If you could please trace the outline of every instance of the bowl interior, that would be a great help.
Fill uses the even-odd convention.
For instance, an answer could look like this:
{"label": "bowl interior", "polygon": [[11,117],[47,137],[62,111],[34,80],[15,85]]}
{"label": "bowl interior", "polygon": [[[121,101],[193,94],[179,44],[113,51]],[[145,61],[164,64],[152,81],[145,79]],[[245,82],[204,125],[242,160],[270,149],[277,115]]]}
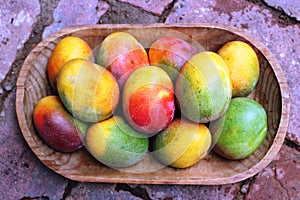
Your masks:
{"label": "bowl interior", "polygon": [[[99,25],[75,27],[64,29],[50,36],[40,43],[30,54],[25,61],[20,72],[17,84],[17,99],[16,104],[19,123],[24,137],[33,151],[44,164],[56,172],[72,180],[95,182],[115,182],[159,184],[163,183],[184,184],[222,184],[236,182],[248,178],[263,169],[275,156],[283,142],[288,122],[289,106],[288,92],[285,80],[281,73],[280,68],[267,49],[251,36],[239,30],[222,26],[199,25],[179,26],[154,25],[150,26],[136,25]],[[224,43],[234,40],[244,41],[253,46],[258,56],[260,64],[260,77],[256,89],[248,96],[259,102],[266,110],[268,122],[268,133],[263,143],[249,158],[238,161],[230,161],[217,156],[212,152],[197,164],[187,169],[175,169],[166,167],[159,170],[146,173],[134,173],[142,170],[152,159],[149,155],[141,162],[127,170],[115,170],[98,163],[84,148],[71,154],[57,152],[48,147],[38,136],[33,124],[32,117],[34,106],[39,99],[51,94],[46,72],[47,60],[55,46],[62,38],[70,35],[79,37],[86,41],[92,48],[96,48],[103,39],[109,34],[117,31],[129,31],[146,47],[150,46],[152,42],[161,37],[172,36],[180,37],[191,43],[196,42],[209,51],[217,51]]]}

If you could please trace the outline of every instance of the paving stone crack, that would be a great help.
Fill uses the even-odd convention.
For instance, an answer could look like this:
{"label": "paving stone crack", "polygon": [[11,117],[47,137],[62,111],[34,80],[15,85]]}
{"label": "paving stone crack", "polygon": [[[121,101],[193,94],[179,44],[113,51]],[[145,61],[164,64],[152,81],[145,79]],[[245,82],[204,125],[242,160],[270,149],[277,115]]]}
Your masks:
{"label": "paving stone crack", "polygon": [[[154,14],[153,13],[143,9],[143,8],[140,7],[129,3],[125,2],[118,1],[119,4],[129,5],[127,6],[132,7],[139,9],[140,11],[148,13],[152,15],[156,15]],[[110,4],[110,6],[113,6],[114,5],[112,1],[115,1],[113,0],[105,0],[106,2]]]}
{"label": "paving stone crack", "polygon": [[276,160],[277,163],[288,162],[292,160],[298,159],[299,161],[300,159],[300,154],[298,155],[297,155],[294,157],[286,159]]}
{"label": "paving stone crack", "polygon": [[246,0],[253,3],[259,6],[263,7],[272,11],[276,13],[277,13],[279,19],[279,23],[280,22],[285,25],[295,24],[299,24],[300,22],[296,18],[289,15],[281,8],[277,8],[268,4],[263,0]]}
{"label": "paving stone crack", "polygon": [[247,180],[241,182],[240,185],[240,190],[239,192],[242,197],[243,195],[243,200],[249,192],[250,191],[250,187],[251,187],[257,175],[256,175],[248,179],[245,179]]}
{"label": "paving stone crack", "polygon": [[25,196],[19,199],[22,200],[49,200],[51,199],[47,196],[37,196],[33,197]]}
{"label": "paving stone crack", "polygon": [[[243,199],[246,199],[247,196],[251,190],[251,188],[255,182],[256,178],[259,174],[258,172],[257,174],[256,174],[250,178],[245,180],[243,183],[245,183],[241,185],[242,187],[246,184],[248,185],[247,188],[247,189],[243,195]],[[240,193],[243,193],[241,192],[242,188],[241,187]]]}
{"label": "paving stone crack", "polygon": [[274,163],[274,168],[273,168],[275,176],[274,178],[284,190],[286,192],[288,199],[289,200],[291,199],[289,194],[288,189],[286,189],[284,185],[278,178],[276,167],[276,163]]}
{"label": "paving stone crack", "polygon": [[[109,8],[104,15],[107,14],[112,8],[113,5],[112,4],[109,0],[102,0],[109,4]],[[101,24],[101,19],[103,16],[103,15],[101,16],[100,16],[97,22],[97,24]]]}
{"label": "paving stone crack", "polygon": [[284,11],[285,10],[280,7],[277,8],[273,6],[268,4],[265,0],[262,0],[266,6],[272,9],[276,10],[280,12],[285,16],[286,16],[291,19],[291,20],[296,22],[299,23],[300,21],[296,19],[298,18],[294,17],[293,17],[288,14]]}
{"label": "paving stone crack", "polygon": [[52,22],[53,18],[53,12],[57,5],[59,1],[60,0],[53,0],[49,1],[45,0],[40,0],[40,14],[36,17],[37,21],[35,23],[32,27],[32,31],[29,38],[24,44],[23,48],[19,50],[13,63],[7,75],[4,79],[0,84],[0,85],[3,89],[3,91],[0,95],[0,112],[2,111],[3,105],[5,100],[11,92],[13,92],[16,87],[16,83],[19,72],[21,67],[25,60],[27,56],[32,50],[42,39],[42,35],[44,28],[50,24]]}
{"label": "paving stone crack", "polygon": [[298,151],[300,151],[300,146],[298,145],[292,141],[286,138],[285,139],[284,144],[291,148],[296,149]]}
{"label": "paving stone crack", "polygon": [[122,191],[126,191],[137,197],[138,197],[144,200],[152,200],[149,195],[146,189],[141,187],[142,186],[131,186],[128,184],[116,184],[115,189],[117,192]]}
{"label": "paving stone crack", "polygon": [[175,4],[178,0],[173,0],[164,10],[162,14],[160,16],[158,22],[161,23],[165,23],[167,18],[170,14],[172,10],[173,9]]}
{"label": "paving stone crack", "polygon": [[[158,16],[139,7],[128,3],[115,0],[105,0],[110,6],[110,7],[104,15],[102,15],[97,23],[100,24],[128,24],[132,23],[139,24],[150,23],[154,23],[158,22],[159,17]],[[136,13],[133,16],[132,13]]]}
{"label": "paving stone crack", "polygon": [[72,190],[76,187],[78,183],[76,181],[68,180],[68,183],[65,188],[63,196],[61,200],[65,200],[67,197],[71,195]]}

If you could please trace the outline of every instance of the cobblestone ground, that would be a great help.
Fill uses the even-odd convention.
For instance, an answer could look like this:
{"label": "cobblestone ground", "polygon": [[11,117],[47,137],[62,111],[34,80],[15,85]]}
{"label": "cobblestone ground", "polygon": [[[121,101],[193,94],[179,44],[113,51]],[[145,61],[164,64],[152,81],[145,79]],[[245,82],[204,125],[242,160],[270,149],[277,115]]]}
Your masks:
{"label": "cobblestone ground", "polygon": [[[0,199],[7,199],[163,199],[167,200],[176,199],[300,199],[300,161],[299,156],[300,134],[300,117],[299,113],[300,107],[300,71],[300,4],[298,0],[168,0],[118,0],[49,0],[22,0],[18,1],[8,0],[0,4],[0,103]],[[87,183],[75,182],[64,178],[44,166],[31,151],[23,138],[19,128],[15,112],[16,81],[20,68],[26,57],[36,44],[50,34],[66,26],[83,24],[112,23],[159,23],[167,23],[209,22],[226,24],[243,29],[258,38],[268,47],[278,60],[287,78],[291,95],[291,119],[284,145],[275,160],[261,172],[249,179],[235,184],[214,186],[145,185],[121,184]]]}

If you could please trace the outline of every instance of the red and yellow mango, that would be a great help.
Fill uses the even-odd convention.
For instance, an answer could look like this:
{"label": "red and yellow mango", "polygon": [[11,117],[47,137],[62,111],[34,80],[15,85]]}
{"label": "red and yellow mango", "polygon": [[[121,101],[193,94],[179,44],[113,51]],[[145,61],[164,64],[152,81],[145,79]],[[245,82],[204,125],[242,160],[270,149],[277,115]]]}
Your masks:
{"label": "red and yellow mango", "polygon": [[167,72],[173,82],[175,83],[177,78],[178,72],[181,68],[191,57],[197,53],[198,53],[198,50],[192,45],[184,40],[183,40],[179,38],[165,37],[167,38],[161,38],[157,40],[150,46],[149,53],[149,60],[151,65],[159,66]]}
{"label": "red and yellow mango", "polygon": [[155,134],[160,131],[167,127],[172,120],[175,112],[174,97],[173,85],[171,80],[165,71],[158,67],[152,66],[146,66],[138,69],[133,72],[126,83],[124,87],[122,101],[123,99],[123,108],[125,116],[128,121],[134,128],[140,132],[148,134]]}
{"label": "red and yellow mango", "polygon": [[143,66],[149,65],[148,56],[144,48],[131,34],[124,32],[116,32],[107,36],[103,41],[100,47],[97,57],[97,63],[102,66],[107,68],[111,72],[118,82],[121,89],[122,89],[126,81],[132,72],[136,69]]}

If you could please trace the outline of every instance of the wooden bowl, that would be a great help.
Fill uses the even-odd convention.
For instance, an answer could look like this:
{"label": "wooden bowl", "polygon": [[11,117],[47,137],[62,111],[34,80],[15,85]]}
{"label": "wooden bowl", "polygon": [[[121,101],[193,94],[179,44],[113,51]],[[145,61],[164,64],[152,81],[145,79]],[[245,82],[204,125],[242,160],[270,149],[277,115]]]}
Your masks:
{"label": "wooden bowl", "polygon": [[[179,24],[173,25],[156,24],[152,25],[94,25],[70,27],[56,32],[38,44],[28,56],[21,69],[17,82],[16,110],[19,123],[22,133],[28,144],[37,157],[48,167],[63,176],[76,181],[126,183],[153,184],[196,184],[215,185],[233,183],[246,179],[258,173],[272,161],[278,152],[284,140],[288,125],[290,108],[289,91],[286,80],[279,65],[266,47],[255,38],[241,30],[227,26],[211,24]],[[51,94],[46,72],[47,60],[58,41],[67,36],[76,36],[82,38],[94,48],[102,41],[104,37],[113,32],[134,30],[138,32],[137,37],[147,43],[153,42],[156,36],[164,36],[169,31],[182,34],[196,41],[207,50],[215,51],[228,41],[237,40],[244,41],[253,46],[258,55],[260,66],[260,76],[258,84],[250,96],[261,104],[266,110],[268,122],[268,132],[263,144],[249,158],[238,161],[230,161],[222,158],[211,152],[197,164],[187,169],[176,169],[167,167],[154,171],[139,173],[152,159],[148,156],[137,165],[130,168],[134,170],[117,170],[104,166],[93,158],[84,148],[73,153],[63,153],[57,152],[48,147],[38,136],[33,124],[32,116],[34,107],[39,99]]]}

